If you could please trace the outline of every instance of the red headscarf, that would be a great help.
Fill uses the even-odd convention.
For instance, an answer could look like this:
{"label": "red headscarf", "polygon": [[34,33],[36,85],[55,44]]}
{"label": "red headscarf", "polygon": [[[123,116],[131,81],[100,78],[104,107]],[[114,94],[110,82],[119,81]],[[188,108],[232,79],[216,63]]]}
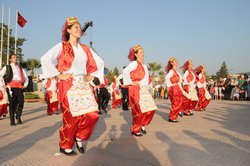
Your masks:
{"label": "red headscarf", "polygon": [[194,69],[194,71],[196,71],[197,73],[201,73],[202,70],[205,71],[205,66],[203,65],[201,65]]}
{"label": "red headscarf", "polygon": [[172,68],[173,67],[172,64],[173,61],[177,59],[173,57],[171,57],[168,62],[168,63],[165,68],[166,72],[169,72]]}
{"label": "red headscarf", "polygon": [[186,69],[187,70],[189,65],[193,63],[191,62],[193,61],[189,60],[185,62],[183,66],[179,67],[182,69]]}
{"label": "red headscarf", "polygon": [[138,51],[138,50],[142,49],[143,51],[143,48],[139,45],[137,45],[135,46],[131,48],[130,47],[128,58],[130,61],[134,61],[135,59],[135,55]]}

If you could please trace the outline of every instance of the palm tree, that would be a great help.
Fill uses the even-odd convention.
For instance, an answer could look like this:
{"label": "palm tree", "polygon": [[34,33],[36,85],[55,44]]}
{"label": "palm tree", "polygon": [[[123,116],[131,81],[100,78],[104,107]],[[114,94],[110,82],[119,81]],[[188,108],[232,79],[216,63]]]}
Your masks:
{"label": "palm tree", "polygon": [[155,62],[151,62],[153,63],[148,63],[149,65],[149,67],[152,73],[152,76],[151,74],[153,84],[154,84],[155,74],[155,72],[159,71],[162,67],[162,65]]}
{"label": "palm tree", "polygon": [[159,71],[158,73],[160,77],[160,81],[163,82],[164,80],[165,72],[163,71]]}
{"label": "palm tree", "polygon": [[31,59],[27,59],[27,61],[24,61],[22,64],[23,68],[28,69],[26,70],[31,70],[30,75],[30,77],[31,75],[33,79],[34,75],[34,69],[36,68],[40,68],[41,66],[41,64],[39,60],[32,58]]}

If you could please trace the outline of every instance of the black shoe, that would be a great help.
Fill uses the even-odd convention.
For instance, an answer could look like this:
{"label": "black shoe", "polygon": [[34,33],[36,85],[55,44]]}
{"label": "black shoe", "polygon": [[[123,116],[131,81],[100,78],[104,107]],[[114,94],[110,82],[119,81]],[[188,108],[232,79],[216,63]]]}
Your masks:
{"label": "black shoe", "polygon": [[179,116],[182,117],[183,117],[183,113],[181,112],[179,112]]}
{"label": "black shoe", "polygon": [[206,111],[206,109],[204,108],[201,109],[204,111]]}
{"label": "black shoe", "polygon": [[75,140],[76,145],[79,152],[83,154],[84,152],[85,154],[85,150],[84,147],[80,147],[77,143],[77,142],[81,142],[82,141],[77,141],[75,137],[74,141]]}
{"label": "black shoe", "polygon": [[143,136],[143,134],[139,133],[135,133],[131,132],[132,135],[139,137]]}
{"label": "black shoe", "polygon": [[68,156],[76,156],[78,154],[76,152],[72,150],[72,151],[68,153],[68,152],[65,151],[65,149],[60,148],[60,152]]}
{"label": "black shoe", "polygon": [[98,113],[99,114],[103,114],[100,110]]}
{"label": "black shoe", "polygon": [[145,134],[147,133],[145,129],[141,129],[142,134],[146,135]]}
{"label": "black shoe", "polygon": [[177,123],[180,121],[169,119],[168,121],[170,122]]}
{"label": "black shoe", "polygon": [[130,111],[128,110],[130,109],[127,108],[123,109],[123,111]]}
{"label": "black shoe", "polygon": [[6,116],[6,114],[3,114],[4,119]]}
{"label": "black shoe", "polygon": [[57,115],[60,113],[58,112],[53,113]]}
{"label": "black shoe", "polygon": [[103,112],[107,113],[107,109],[106,108],[102,110],[105,111]]}
{"label": "black shoe", "polygon": [[17,122],[17,124],[22,124],[22,123],[21,119],[18,119]]}
{"label": "black shoe", "polygon": [[187,116],[192,116],[194,114],[192,113],[188,113],[183,115]]}
{"label": "black shoe", "polygon": [[16,126],[15,122],[11,122],[10,125],[11,126]]}

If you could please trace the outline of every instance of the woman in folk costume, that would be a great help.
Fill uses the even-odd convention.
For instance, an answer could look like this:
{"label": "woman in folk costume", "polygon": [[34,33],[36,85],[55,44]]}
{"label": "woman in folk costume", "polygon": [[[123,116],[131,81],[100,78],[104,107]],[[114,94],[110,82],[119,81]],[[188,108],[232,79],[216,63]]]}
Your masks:
{"label": "woman in folk costume", "polygon": [[208,91],[206,85],[207,87],[206,79],[204,74],[205,70],[205,66],[203,65],[199,65],[201,66],[198,66],[195,70],[198,76],[197,75],[198,83],[197,81],[198,92],[198,96],[199,100],[196,108],[196,111],[200,111],[204,110],[205,112],[205,109],[209,103],[211,99],[211,96]]}
{"label": "woman in folk costume", "polygon": [[184,111],[184,115],[190,116],[194,114],[190,111],[193,110],[194,110],[198,102],[198,98],[196,89],[196,74],[192,69],[193,65],[191,60],[189,60],[184,63],[184,65],[180,68],[184,69],[183,82],[183,87],[184,91],[188,93],[190,97],[189,107],[185,110]]}
{"label": "woman in folk costume", "polygon": [[84,153],[84,149],[82,144],[82,140],[86,140],[91,136],[99,116],[98,111],[98,105],[92,92],[89,83],[94,77],[99,78],[101,83],[103,77],[104,63],[102,59],[92,50],[84,44],[80,44],[80,38],[83,34],[80,23],[77,18],[71,17],[66,20],[62,30],[62,42],[56,45],[45,54],[42,56],[41,61],[43,72],[43,77],[46,78],[58,77],[59,80],[58,85],[58,100],[59,100],[62,113],[63,125],[60,129],[60,152],[69,155],[76,155],[76,152],[72,150],[75,141],[78,150],[80,153]]}
{"label": "woman in folk costume", "polygon": [[121,106],[122,103],[121,96],[119,88],[119,84],[117,80],[117,77],[115,76],[113,76],[111,86],[110,84],[110,88],[112,96],[112,108],[116,109],[116,108]]}
{"label": "woman in folk costume", "polygon": [[58,114],[58,104],[59,104],[57,96],[57,87],[58,81],[57,77],[53,77],[55,78],[49,78],[44,80],[43,82],[43,86],[44,86],[46,90],[45,99],[47,103],[47,114],[50,115],[54,114]]}
{"label": "woman in folk costume", "polygon": [[168,89],[168,95],[170,99],[171,103],[171,107],[169,115],[169,122],[178,122],[177,119],[180,112],[187,109],[189,105],[189,96],[183,89],[181,84],[182,80],[182,76],[181,75],[177,70],[178,63],[176,59],[177,58],[172,57],[168,62],[166,69],[167,74],[165,78],[166,85]]}
{"label": "woman in folk costume", "polygon": [[151,121],[157,108],[155,103],[148,89],[148,87],[151,81],[150,79],[149,72],[147,67],[144,63],[143,65],[144,56],[144,52],[143,48],[139,45],[136,45],[130,49],[128,57],[131,62],[127,67],[123,69],[123,84],[125,85],[129,85],[129,94],[129,101],[132,112],[132,126],[130,129],[131,133],[136,136],[143,136],[143,134],[146,134],[145,126],[147,126]]}
{"label": "woman in folk costume", "polygon": [[8,104],[8,98],[6,90],[7,86],[5,85],[4,80],[1,76],[0,79],[0,119],[2,115],[3,116],[5,117],[8,112],[8,108],[7,110]]}

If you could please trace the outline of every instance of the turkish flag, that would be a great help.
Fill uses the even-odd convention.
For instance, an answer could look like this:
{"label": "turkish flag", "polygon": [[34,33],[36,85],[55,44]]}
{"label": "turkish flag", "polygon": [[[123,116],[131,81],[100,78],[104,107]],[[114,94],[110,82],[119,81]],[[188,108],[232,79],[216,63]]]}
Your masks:
{"label": "turkish flag", "polygon": [[18,22],[19,26],[24,27],[27,21],[25,20],[23,16],[21,16],[21,15],[18,11],[18,17],[17,24]]}

